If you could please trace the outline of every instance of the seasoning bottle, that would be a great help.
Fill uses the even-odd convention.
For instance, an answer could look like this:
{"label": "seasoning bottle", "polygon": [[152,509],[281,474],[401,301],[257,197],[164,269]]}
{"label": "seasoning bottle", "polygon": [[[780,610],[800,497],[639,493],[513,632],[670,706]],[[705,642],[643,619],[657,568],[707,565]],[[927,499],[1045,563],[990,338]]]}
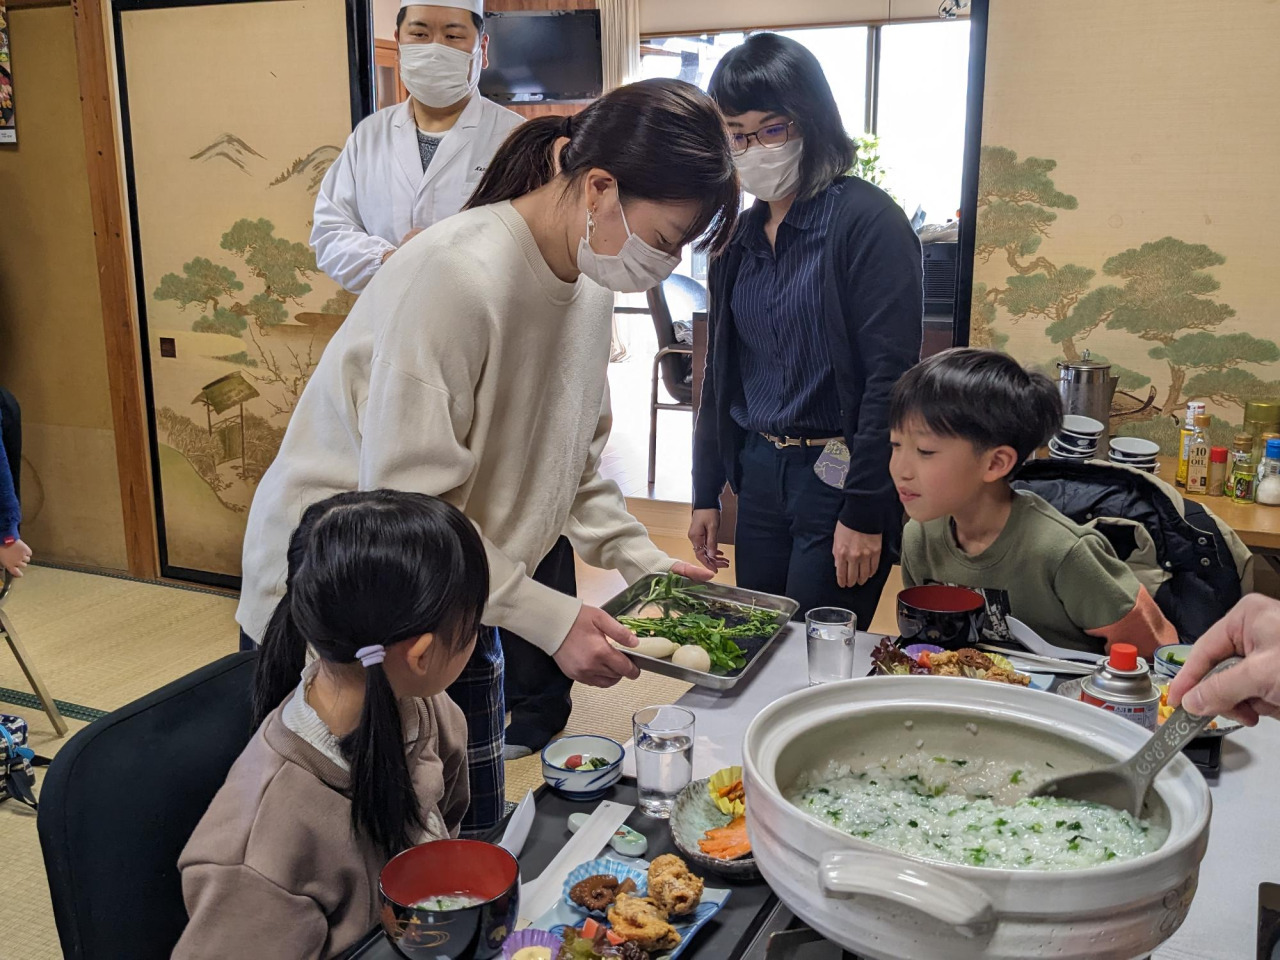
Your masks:
{"label": "seasoning bottle", "polygon": [[1222,496],[1225,491],[1228,473],[1228,451],[1226,447],[1214,446],[1210,450],[1210,457],[1208,477],[1208,488],[1207,492],[1209,496]]}
{"label": "seasoning bottle", "polygon": [[1202,402],[1187,402],[1186,409],[1186,418],[1180,432],[1179,439],[1177,468],[1175,480],[1178,485],[1185,486],[1187,481],[1187,463],[1190,443],[1195,427],[1195,417],[1206,412],[1206,405]]}
{"label": "seasoning bottle", "polygon": [[1137,656],[1137,649],[1133,644],[1117,643],[1112,646],[1106,659],[1100,661],[1093,674],[1082,679],[1080,698],[1082,702],[1101,707],[1153,731],[1157,725],[1160,692],[1153,682],[1147,662]]}
{"label": "seasoning bottle", "polygon": [[1268,440],[1264,457],[1258,468],[1258,481],[1255,494],[1256,503],[1275,506],[1280,506],[1280,437]]}
{"label": "seasoning bottle", "polygon": [[1253,458],[1254,438],[1248,433],[1236,434],[1233,443],[1232,470],[1228,488],[1228,496],[1237,503],[1253,503],[1256,483],[1256,471]]}
{"label": "seasoning bottle", "polygon": [[1195,417],[1193,432],[1188,448],[1186,486],[1188,493],[1204,495],[1208,488],[1209,460],[1211,448],[1207,432],[1211,418],[1206,414],[1199,414]]}
{"label": "seasoning bottle", "polygon": [[1253,440],[1253,463],[1259,463],[1265,448],[1264,434],[1280,431],[1280,403],[1257,401],[1246,402],[1244,413],[1243,432],[1249,434]]}

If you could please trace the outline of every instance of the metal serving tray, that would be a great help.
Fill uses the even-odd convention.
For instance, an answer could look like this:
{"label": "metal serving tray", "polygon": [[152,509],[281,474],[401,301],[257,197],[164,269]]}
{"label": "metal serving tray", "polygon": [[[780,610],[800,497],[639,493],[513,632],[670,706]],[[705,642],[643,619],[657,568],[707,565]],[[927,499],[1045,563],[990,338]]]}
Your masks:
{"label": "metal serving tray", "polygon": [[[735,640],[745,653],[746,663],[741,669],[725,672],[703,672],[676,665],[669,661],[625,650],[640,669],[683,680],[692,684],[716,690],[731,690],[742,677],[749,673],[765,652],[776,640],[798,609],[798,602],[788,598],[716,583],[701,584],[685,579],[686,584],[699,587],[697,592],[711,599],[749,608],[753,607],[778,611],[777,625],[770,635]],[[663,574],[652,574],[644,577],[603,605],[603,610],[616,618],[630,614],[637,609],[649,594],[654,581],[662,579]]]}

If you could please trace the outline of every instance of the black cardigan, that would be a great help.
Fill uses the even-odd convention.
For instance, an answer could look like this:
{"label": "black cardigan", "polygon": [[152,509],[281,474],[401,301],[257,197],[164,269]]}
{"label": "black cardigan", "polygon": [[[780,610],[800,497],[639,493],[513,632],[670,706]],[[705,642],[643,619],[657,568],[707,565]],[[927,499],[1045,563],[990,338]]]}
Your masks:
{"label": "black cardigan", "polygon": [[[891,389],[900,376],[920,359],[923,319],[923,275],[920,243],[903,211],[885,192],[860,178],[847,178],[831,223],[824,253],[822,299],[828,346],[838,388],[846,441],[852,458],[844,488],[845,502],[838,519],[847,527],[866,534],[887,533],[896,546],[901,526],[901,507],[889,474],[888,410]],[[694,509],[716,508],[726,480],[736,492],[740,482],[739,456],[746,433],[730,416],[731,403],[742,392],[735,321],[731,313],[731,299],[745,245],[733,242],[712,264],[709,276],[708,348],[700,404],[695,423],[693,465]],[[738,230],[757,229],[759,216],[746,216]]]}

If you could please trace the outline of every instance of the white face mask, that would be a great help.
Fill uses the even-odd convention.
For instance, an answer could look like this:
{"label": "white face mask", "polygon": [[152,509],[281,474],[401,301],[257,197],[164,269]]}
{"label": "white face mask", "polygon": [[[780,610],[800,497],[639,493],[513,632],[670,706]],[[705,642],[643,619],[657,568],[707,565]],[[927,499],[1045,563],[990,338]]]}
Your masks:
{"label": "white face mask", "polygon": [[648,244],[631,231],[619,201],[619,211],[628,236],[618,254],[610,256],[597,253],[589,243],[595,223],[591,211],[587,211],[587,233],[580,241],[577,257],[577,264],[580,271],[596,283],[618,293],[635,293],[647,291],[669,277],[680,262],[680,257],[663,253]]}
{"label": "white face mask", "polygon": [[780,147],[768,148],[755,145],[733,159],[741,180],[743,190],[765,201],[779,200],[794,192],[800,183],[800,163],[803,152],[803,139],[790,139]]}
{"label": "white face mask", "polygon": [[412,43],[399,45],[401,79],[410,94],[426,106],[436,108],[448,107],[468,97],[478,87],[480,70],[472,70],[476,56],[447,45],[433,42],[424,44]]}

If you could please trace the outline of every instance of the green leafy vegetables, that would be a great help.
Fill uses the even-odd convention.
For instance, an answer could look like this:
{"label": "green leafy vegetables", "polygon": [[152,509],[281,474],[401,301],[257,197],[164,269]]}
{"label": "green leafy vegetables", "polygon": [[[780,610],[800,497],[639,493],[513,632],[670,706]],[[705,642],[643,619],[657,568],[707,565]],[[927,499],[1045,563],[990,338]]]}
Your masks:
{"label": "green leafy vegetables", "polygon": [[620,623],[641,637],[661,636],[679,645],[697,645],[708,652],[713,669],[729,671],[745,667],[745,652],[735,640],[770,635],[777,628],[780,611],[743,606],[698,597],[697,587],[678,575],[671,573],[655,580],[648,595],[640,602],[640,610],[655,604],[662,613],[658,616],[624,616],[618,618]]}

